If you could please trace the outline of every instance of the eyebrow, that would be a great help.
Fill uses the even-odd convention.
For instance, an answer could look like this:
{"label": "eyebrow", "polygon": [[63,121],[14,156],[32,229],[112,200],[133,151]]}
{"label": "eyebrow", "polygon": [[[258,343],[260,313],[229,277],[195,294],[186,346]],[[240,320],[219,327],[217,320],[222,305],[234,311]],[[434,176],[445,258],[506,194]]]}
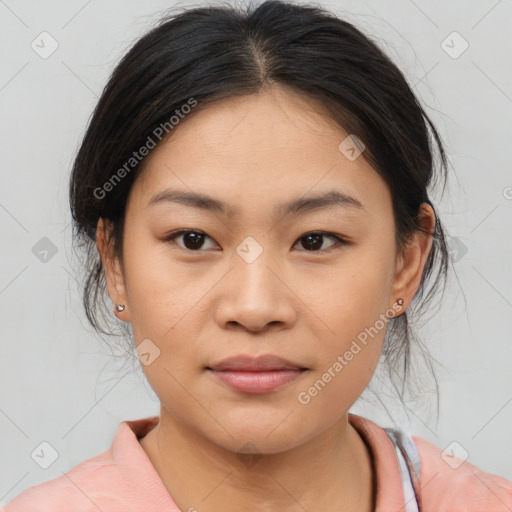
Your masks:
{"label": "eyebrow", "polygon": [[[337,190],[332,190],[327,192],[319,194],[300,197],[277,206],[274,211],[274,216],[296,215],[303,214],[321,209],[335,206],[340,207],[366,211],[362,203],[354,197]],[[227,216],[236,216],[240,214],[240,210],[229,206],[217,199],[205,194],[188,191],[172,189],[167,189],[158,193],[151,198],[146,206],[147,209],[163,203],[176,203],[217,213]]]}

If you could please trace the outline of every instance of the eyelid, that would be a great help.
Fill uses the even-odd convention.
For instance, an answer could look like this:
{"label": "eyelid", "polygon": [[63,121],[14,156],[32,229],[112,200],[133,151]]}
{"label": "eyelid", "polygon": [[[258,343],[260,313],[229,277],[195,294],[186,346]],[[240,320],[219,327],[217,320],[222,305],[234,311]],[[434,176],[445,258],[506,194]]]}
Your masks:
{"label": "eyelid", "polygon": [[[326,231],[314,230],[312,231],[307,231],[297,238],[293,245],[294,248],[300,240],[300,239],[310,235],[324,235],[322,236],[335,239],[337,243],[323,250],[313,251],[302,250],[301,252],[305,252],[308,254],[312,254],[317,253],[322,254],[332,249],[330,248],[336,249],[342,246],[350,244],[349,240],[342,236]],[[198,229],[187,228],[183,228],[167,234],[164,237],[164,241],[169,242],[174,242],[174,239],[182,235],[189,233],[196,233],[201,234],[213,241],[218,245],[213,238],[203,231]],[[205,252],[205,250],[199,249],[195,251],[178,246],[182,249],[191,253],[196,253]]]}
{"label": "eyelid", "polygon": [[[208,239],[215,240],[202,230],[196,229],[188,228],[186,229],[180,229],[173,232],[169,233],[164,237],[164,241],[169,242],[174,242],[174,239],[182,235],[190,233],[196,233],[204,235]],[[194,251],[178,246],[182,249],[188,252],[192,253],[197,252],[197,253],[202,252],[206,252],[201,249]],[[217,242],[214,243],[218,245]]]}
{"label": "eyelid", "polygon": [[319,254],[323,254],[327,252],[341,248],[342,246],[349,245],[350,242],[347,239],[340,235],[326,231],[318,230],[315,230],[306,232],[299,237],[294,244],[294,246],[299,242],[301,238],[311,235],[321,235],[325,237],[336,239],[336,243],[325,249],[317,251],[311,251],[303,250],[300,252],[304,252],[307,254],[313,254],[317,253]]}

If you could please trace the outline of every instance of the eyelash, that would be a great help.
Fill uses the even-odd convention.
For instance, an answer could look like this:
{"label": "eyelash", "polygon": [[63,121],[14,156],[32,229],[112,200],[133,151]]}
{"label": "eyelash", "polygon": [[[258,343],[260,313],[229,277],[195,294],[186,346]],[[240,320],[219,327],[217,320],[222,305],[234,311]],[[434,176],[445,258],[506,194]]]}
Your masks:
{"label": "eyelash", "polygon": [[[331,246],[326,249],[308,251],[304,249],[305,252],[310,253],[320,253],[334,249],[339,249],[340,246],[347,245],[348,241],[344,239],[337,235],[328,232],[322,231],[311,231],[313,232],[308,232],[299,237],[294,244],[294,246],[303,238],[312,235],[318,235],[335,239],[337,242],[337,247],[336,244]],[[169,234],[164,238],[164,241],[169,242],[173,242],[178,237],[182,235],[190,233],[194,233],[204,235],[212,240],[214,239],[210,237],[205,233],[199,230],[187,229],[183,229],[176,231]],[[204,252],[204,250],[200,249],[194,251],[190,249],[179,246],[181,250],[182,249],[189,252]]]}

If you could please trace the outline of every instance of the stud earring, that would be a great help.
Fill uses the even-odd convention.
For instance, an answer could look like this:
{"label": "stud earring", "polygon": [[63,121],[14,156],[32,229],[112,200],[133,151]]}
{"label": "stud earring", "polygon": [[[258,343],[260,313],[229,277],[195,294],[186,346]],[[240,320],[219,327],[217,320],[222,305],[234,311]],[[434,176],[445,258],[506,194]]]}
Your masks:
{"label": "stud earring", "polygon": [[402,298],[400,298],[397,300],[397,304],[401,306],[402,306],[404,302]]}
{"label": "stud earring", "polygon": [[125,307],[125,305],[120,304],[116,304],[115,307],[116,311],[120,312],[124,311]]}

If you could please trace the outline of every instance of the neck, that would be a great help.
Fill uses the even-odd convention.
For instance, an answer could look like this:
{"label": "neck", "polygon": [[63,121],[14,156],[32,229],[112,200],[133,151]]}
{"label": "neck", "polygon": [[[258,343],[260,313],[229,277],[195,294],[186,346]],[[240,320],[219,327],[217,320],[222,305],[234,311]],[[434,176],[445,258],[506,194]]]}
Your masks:
{"label": "neck", "polygon": [[238,512],[253,511],[257,503],[257,509],[269,512],[306,510],[310,511],[325,510],[372,512],[375,506],[375,482],[370,455],[365,444],[355,429],[349,424],[347,415],[316,437],[298,446],[277,454],[237,454],[220,446],[188,427],[171,415],[162,407],[159,422],[140,442],[172,498],[180,510],[204,512]]}

